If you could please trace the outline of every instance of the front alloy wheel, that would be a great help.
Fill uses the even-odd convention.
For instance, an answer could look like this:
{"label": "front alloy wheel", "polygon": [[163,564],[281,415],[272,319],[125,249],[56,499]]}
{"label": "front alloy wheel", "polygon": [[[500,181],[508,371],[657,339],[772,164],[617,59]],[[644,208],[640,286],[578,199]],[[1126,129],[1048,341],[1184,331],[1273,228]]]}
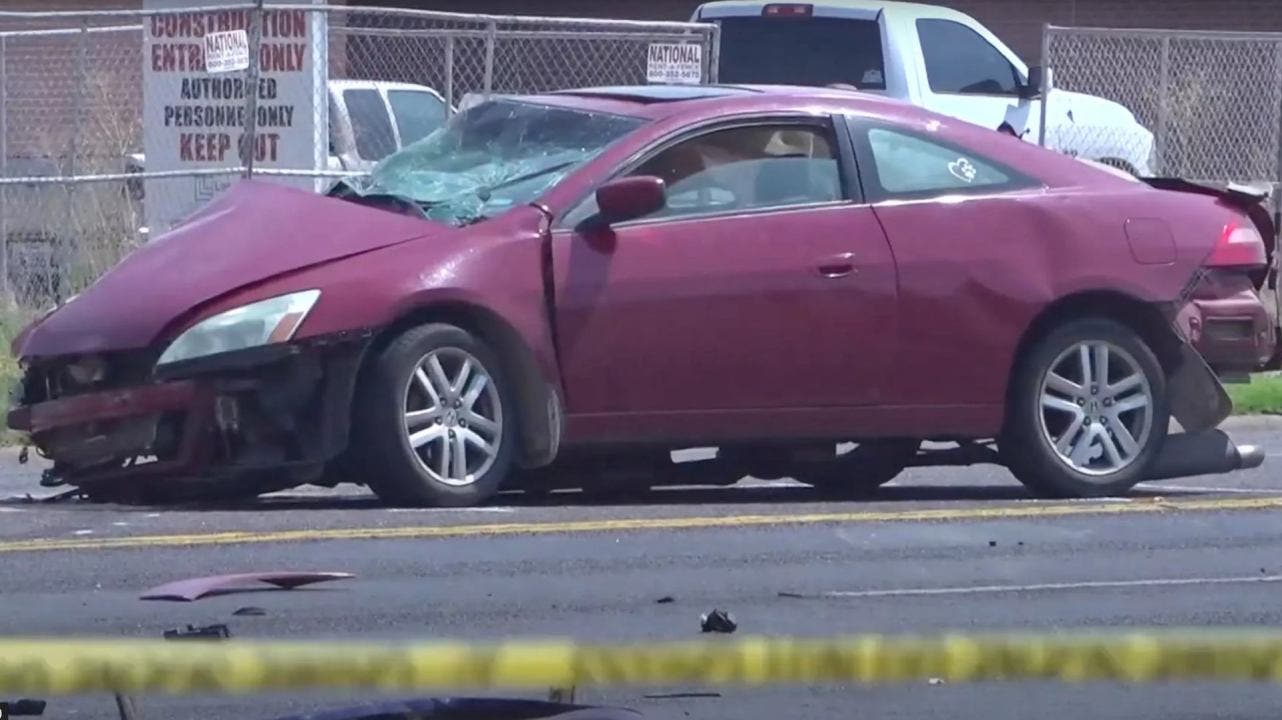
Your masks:
{"label": "front alloy wheel", "polygon": [[503,441],[503,406],[495,385],[485,366],[471,354],[459,348],[450,347],[432,350],[417,363],[405,391],[405,437],[425,473],[442,484],[458,487],[469,485],[492,468]]}
{"label": "front alloy wheel", "polygon": [[460,327],[432,323],[410,329],[391,342],[372,361],[362,376],[354,418],[352,455],[359,460],[361,477],[351,479],[368,484],[383,500],[397,504],[443,506],[474,505],[495,494],[511,468],[517,436],[512,426],[513,404],[499,358],[485,343]]}

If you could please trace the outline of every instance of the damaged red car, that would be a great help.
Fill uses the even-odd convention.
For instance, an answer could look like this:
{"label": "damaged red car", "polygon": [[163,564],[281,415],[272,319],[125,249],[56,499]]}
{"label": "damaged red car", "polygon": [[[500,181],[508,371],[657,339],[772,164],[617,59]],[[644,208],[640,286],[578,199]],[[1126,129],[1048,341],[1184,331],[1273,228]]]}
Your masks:
{"label": "damaged red car", "polygon": [[[254,494],[306,483],[364,482],[389,503],[467,506],[515,483],[593,482],[607,470],[640,469],[651,483],[733,482],[743,476],[793,477],[835,493],[865,490],[887,482],[908,465],[1001,462],[1038,495],[1086,497],[1121,493],[1144,480],[1230,471],[1262,462],[1259,449],[1236,446],[1216,427],[1232,409],[1220,379],[1240,377],[1274,359],[1276,322],[1257,296],[1271,272],[1275,230],[1259,195],[1174,181],[1141,182],[909,105],[834,88],[646,86],[588,89],[489,100],[456,115],[441,130],[391,156],[367,177],[339,183],[324,196],[255,181],[241,183],[21,333],[13,345],[26,373],[10,419],[53,464],[46,477],[97,498]],[[673,465],[669,451],[685,447],[717,447],[710,460]]]}

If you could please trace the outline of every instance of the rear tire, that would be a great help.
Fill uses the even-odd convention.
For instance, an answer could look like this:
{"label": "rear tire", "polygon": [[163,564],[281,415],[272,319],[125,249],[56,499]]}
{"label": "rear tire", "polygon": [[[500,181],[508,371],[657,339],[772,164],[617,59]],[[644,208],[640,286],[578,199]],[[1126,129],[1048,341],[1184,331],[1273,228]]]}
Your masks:
{"label": "rear tire", "polygon": [[1012,380],[1006,426],[998,447],[1007,466],[1023,484],[1039,496],[1061,498],[1099,497],[1122,494],[1144,479],[1167,435],[1169,420],[1165,373],[1155,353],[1134,330],[1108,319],[1082,319],[1066,323],[1037,342],[1016,367]]}
{"label": "rear tire", "polygon": [[517,441],[515,402],[497,355],[483,342],[458,326],[430,323],[407,330],[375,357],[363,377],[355,414],[353,457],[359,459],[369,487],[385,502],[401,505],[456,507],[479,504],[494,495],[510,471]]}

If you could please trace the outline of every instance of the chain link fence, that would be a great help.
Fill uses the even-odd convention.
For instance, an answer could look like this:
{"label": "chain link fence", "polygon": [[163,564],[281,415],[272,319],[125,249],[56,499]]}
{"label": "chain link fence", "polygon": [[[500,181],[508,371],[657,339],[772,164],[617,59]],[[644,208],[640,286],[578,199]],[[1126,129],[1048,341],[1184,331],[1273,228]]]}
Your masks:
{"label": "chain link fence", "polygon": [[[365,172],[384,156],[432,132],[470,96],[531,93],[574,87],[646,83],[650,48],[658,43],[698,47],[699,82],[715,81],[717,34],[713,25],[457,14],[398,9],[250,2],[149,11],[54,12],[0,12],[0,295],[7,310],[37,311],[76,293],[130,251],[248,174],[320,190],[336,176]],[[205,34],[243,31],[248,43],[249,68],[216,74],[205,72]]]}
{"label": "chain link fence", "polygon": [[[1149,174],[1213,182],[1279,183],[1282,142],[1282,34],[1050,27],[1044,29],[1042,64],[1052,69],[1053,88],[1099,96],[1124,105],[1153,135]],[[1060,119],[1054,96],[1048,105],[1045,144],[1054,147],[1093,146],[1111,148],[1114,155],[1136,154],[1137,135],[1120,135],[1116,129],[1076,125],[1072,118]]]}

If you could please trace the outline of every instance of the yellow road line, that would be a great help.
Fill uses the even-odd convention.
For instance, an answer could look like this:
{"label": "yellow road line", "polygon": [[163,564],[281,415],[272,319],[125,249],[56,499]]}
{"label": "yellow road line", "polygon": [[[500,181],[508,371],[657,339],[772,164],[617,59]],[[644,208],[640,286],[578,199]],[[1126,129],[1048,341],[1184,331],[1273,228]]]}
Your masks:
{"label": "yellow road line", "polygon": [[1009,506],[823,513],[672,517],[431,526],[380,527],[221,532],[193,534],[150,535],[103,538],[46,538],[0,541],[0,553],[60,550],[91,550],[339,540],[421,539],[540,534],[731,528],[796,525],[865,523],[876,522],[996,520],[1012,519],[1143,514],[1171,512],[1273,510],[1282,509],[1282,497],[1189,500],[1137,500],[1127,503],[1030,504]]}

